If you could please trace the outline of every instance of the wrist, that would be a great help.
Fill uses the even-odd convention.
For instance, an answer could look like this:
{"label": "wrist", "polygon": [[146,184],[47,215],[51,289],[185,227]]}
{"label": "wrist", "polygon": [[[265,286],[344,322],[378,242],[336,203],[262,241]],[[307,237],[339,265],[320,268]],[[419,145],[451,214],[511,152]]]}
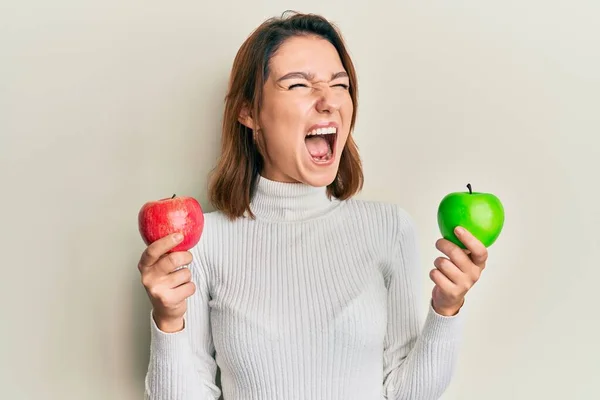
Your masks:
{"label": "wrist", "polygon": [[154,316],[154,320],[159,330],[165,333],[175,333],[184,330],[184,318],[171,319],[167,319]]}
{"label": "wrist", "polygon": [[444,306],[440,306],[436,305],[435,301],[432,299],[432,307],[437,314],[447,317],[451,317],[457,315],[460,310],[464,304],[464,298],[463,301],[456,305]]}

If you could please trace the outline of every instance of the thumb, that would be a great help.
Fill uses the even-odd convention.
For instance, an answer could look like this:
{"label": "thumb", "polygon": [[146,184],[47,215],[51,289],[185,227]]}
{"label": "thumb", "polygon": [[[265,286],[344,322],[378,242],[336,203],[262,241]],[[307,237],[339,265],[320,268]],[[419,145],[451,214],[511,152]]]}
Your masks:
{"label": "thumb", "polygon": [[436,298],[438,295],[439,289],[440,288],[436,285],[435,284],[432,290],[432,298]]}

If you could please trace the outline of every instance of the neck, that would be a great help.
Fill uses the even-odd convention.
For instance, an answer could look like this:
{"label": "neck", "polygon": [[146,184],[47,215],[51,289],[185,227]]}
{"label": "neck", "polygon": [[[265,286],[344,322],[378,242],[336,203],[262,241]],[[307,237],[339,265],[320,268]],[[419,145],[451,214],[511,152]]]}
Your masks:
{"label": "neck", "polygon": [[284,221],[300,221],[320,216],[326,213],[333,208],[339,203],[336,199],[329,199],[327,195],[327,187],[315,187],[302,183],[290,183],[273,181],[258,175],[256,189],[250,205],[252,211],[257,218]]}

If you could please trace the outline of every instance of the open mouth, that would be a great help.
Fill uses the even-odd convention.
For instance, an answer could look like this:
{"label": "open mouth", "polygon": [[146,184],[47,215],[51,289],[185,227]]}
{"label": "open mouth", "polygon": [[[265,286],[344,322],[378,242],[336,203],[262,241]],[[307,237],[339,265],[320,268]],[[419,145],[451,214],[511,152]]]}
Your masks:
{"label": "open mouth", "polygon": [[329,161],[333,158],[335,151],[335,147],[337,135],[337,127],[326,127],[324,128],[318,128],[311,131],[305,136],[305,144],[310,155],[315,162],[320,163],[325,163]]}

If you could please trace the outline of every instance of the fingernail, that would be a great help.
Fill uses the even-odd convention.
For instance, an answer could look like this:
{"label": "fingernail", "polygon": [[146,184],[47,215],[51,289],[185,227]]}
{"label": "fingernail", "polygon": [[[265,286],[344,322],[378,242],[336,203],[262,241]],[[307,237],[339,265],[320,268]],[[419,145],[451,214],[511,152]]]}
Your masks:
{"label": "fingernail", "polygon": [[455,233],[459,235],[461,235],[466,231],[461,227],[456,227],[455,229]]}
{"label": "fingernail", "polygon": [[181,241],[183,239],[183,235],[180,233],[176,233],[174,236],[174,241],[177,242]]}

